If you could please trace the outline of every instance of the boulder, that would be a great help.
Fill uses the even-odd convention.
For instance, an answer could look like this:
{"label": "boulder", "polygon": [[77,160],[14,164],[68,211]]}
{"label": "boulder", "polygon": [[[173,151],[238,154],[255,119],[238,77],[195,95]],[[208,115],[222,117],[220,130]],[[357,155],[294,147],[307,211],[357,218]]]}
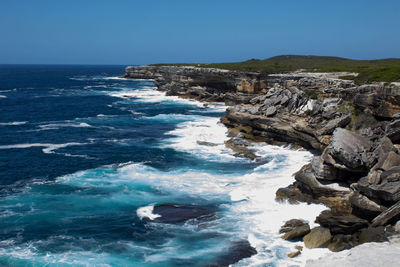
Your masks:
{"label": "boulder", "polygon": [[285,233],[282,237],[282,239],[289,240],[293,240],[301,238],[310,232],[310,228],[308,224],[300,220],[294,219],[288,221],[281,227],[280,232],[281,233]]}
{"label": "boulder", "polygon": [[312,203],[313,201],[314,200],[310,197],[312,196],[307,196],[302,192],[299,189],[299,188],[292,184],[287,187],[283,188],[279,188],[276,193],[276,197],[275,200],[279,202],[286,201],[287,201],[291,204],[297,204],[300,202]]}
{"label": "boulder", "polygon": [[381,213],[387,208],[371,200],[367,197],[363,195],[358,192],[352,192],[349,196],[349,201],[352,207],[352,213],[358,217],[370,221]]}
{"label": "boulder", "polygon": [[253,248],[247,240],[239,240],[231,243],[230,247],[224,251],[223,251],[221,255],[216,258],[214,263],[209,265],[204,265],[207,266],[229,266],[241,260],[241,259],[250,257],[256,254],[257,254],[257,252],[255,248]]}
{"label": "boulder", "polygon": [[272,106],[268,107],[264,114],[265,114],[265,116],[269,117],[275,115],[277,112],[277,108],[275,106]]}
{"label": "boulder", "polygon": [[298,219],[293,219],[286,221],[281,227],[279,231],[279,233],[285,233],[289,232],[295,228],[298,227],[306,225],[308,225],[307,223],[302,220]]}
{"label": "boulder", "polygon": [[290,253],[288,253],[288,257],[291,258],[292,258],[296,257],[302,253],[300,252],[302,251],[298,250]]}
{"label": "boulder", "polygon": [[395,232],[399,233],[400,231],[400,220],[398,221],[397,221],[394,227],[395,228]]}
{"label": "boulder", "polygon": [[207,207],[188,205],[159,204],[161,205],[155,205],[153,209],[153,213],[159,215],[159,216],[152,221],[160,223],[176,224],[180,224],[185,222],[191,219],[195,219],[204,221],[208,221],[214,219],[214,215],[216,211],[216,209],[212,207]]}
{"label": "boulder", "polygon": [[310,249],[314,248],[318,248],[327,247],[329,243],[331,240],[332,236],[329,230],[329,229],[322,227],[316,227],[312,229],[310,233],[305,236],[304,235],[303,241],[306,247]]}
{"label": "boulder", "polygon": [[368,197],[381,203],[390,205],[400,200],[400,166],[396,166],[389,169],[390,170],[385,171],[380,174],[380,183],[376,184],[367,177],[362,178],[355,184],[355,188]]}
{"label": "boulder", "polygon": [[395,152],[397,152],[397,150],[395,146],[393,144],[391,140],[387,137],[382,137],[384,138],[379,139],[377,146],[373,153],[377,161],[378,160],[384,157],[385,157],[386,154],[392,151]]}
{"label": "boulder", "polygon": [[310,165],[306,165],[299,171],[295,175],[295,179],[298,186],[301,191],[307,193],[311,195],[315,198],[321,197],[332,197],[345,196],[350,192],[348,188],[343,188],[335,184],[323,184],[316,179],[315,175],[312,170]]}
{"label": "boulder", "polygon": [[381,226],[377,226],[379,227],[370,227],[362,229],[359,235],[359,242],[360,244],[370,242],[383,242],[388,241],[387,235],[385,232],[385,227]]}
{"label": "boulder", "polygon": [[316,218],[316,222],[322,226],[329,229],[332,234],[351,234],[360,229],[364,228],[368,226],[368,221],[357,217],[351,214],[339,213],[334,213],[330,210],[326,210],[321,212],[319,216]]}
{"label": "boulder", "polygon": [[400,201],[390,207],[375,218],[372,221],[372,226],[375,227],[380,226],[384,226],[390,224],[395,224],[399,219],[400,221]]}
{"label": "boulder", "polygon": [[351,117],[350,114],[348,114],[341,117],[331,120],[321,129],[318,132],[319,135],[329,135],[333,133],[336,128],[343,128],[348,125],[351,121]]}
{"label": "boulder", "polygon": [[314,174],[317,179],[324,180],[333,181],[338,179],[338,174],[337,176],[338,169],[334,168],[332,165],[328,164],[325,163],[321,156],[314,156],[311,162],[311,167]]}
{"label": "boulder", "polygon": [[392,151],[391,151],[384,155],[380,158],[378,162],[374,167],[374,169],[386,171],[393,167],[398,166],[400,166],[400,155]]}
{"label": "boulder", "polygon": [[338,234],[334,236],[331,241],[328,245],[328,249],[334,252],[338,252],[344,250],[349,249],[359,244],[359,243],[356,236],[354,235],[350,235]]}
{"label": "boulder", "polygon": [[346,166],[348,171],[366,171],[366,167],[369,161],[369,157],[368,153],[371,149],[372,144],[370,140],[362,136],[342,128],[337,128],[334,132],[329,152],[332,157],[340,164]]}
{"label": "boulder", "polygon": [[385,130],[386,134],[387,137],[394,143],[398,144],[400,141],[400,119],[396,119],[387,125]]}

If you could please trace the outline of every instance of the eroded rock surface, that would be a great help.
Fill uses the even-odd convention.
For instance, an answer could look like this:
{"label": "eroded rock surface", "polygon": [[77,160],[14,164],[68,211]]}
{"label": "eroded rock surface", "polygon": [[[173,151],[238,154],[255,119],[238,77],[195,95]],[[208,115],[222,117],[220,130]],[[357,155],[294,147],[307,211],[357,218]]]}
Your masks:
{"label": "eroded rock surface", "polygon": [[335,252],[352,247],[367,240],[380,242],[387,239],[380,237],[381,230],[393,227],[400,218],[400,154],[400,87],[396,85],[372,84],[357,86],[351,81],[338,79],[341,74],[308,74],[299,72],[284,74],[262,75],[258,73],[249,73],[193,67],[163,66],[127,67],[125,77],[137,79],[153,79],[159,90],[167,91],[167,94],[207,101],[221,101],[231,105],[221,121],[228,127],[231,138],[226,144],[239,154],[255,160],[259,160],[245,144],[240,141],[242,138],[274,144],[289,144],[313,150],[315,155],[311,162],[299,170],[294,176],[295,182],[287,187],[277,190],[277,201],[322,203],[331,208],[331,212],[323,212],[316,221],[327,228],[314,229],[304,237],[309,247],[327,246]]}

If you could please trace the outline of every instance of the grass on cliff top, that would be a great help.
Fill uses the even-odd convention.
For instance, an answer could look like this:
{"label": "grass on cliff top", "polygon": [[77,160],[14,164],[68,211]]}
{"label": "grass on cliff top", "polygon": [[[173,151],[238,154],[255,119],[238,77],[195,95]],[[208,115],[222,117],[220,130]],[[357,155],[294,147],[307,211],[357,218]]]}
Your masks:
{"label": "grass on cliff top", "polygon": [[356,77],[350,76],[342,77],[353,80],[358,84],[373,82],[400,82],[400,59],[361,60],[353,60],[339,57],[309,56],[285,55],[270,58],[263,60],[253,59],[242,62],[228,63],[196,64],[153,64],[156,65],[195,66],[209,68],[216,68],[239,71],[253,72],[257,72],[265,74],[280,73],[288,72],[303,69],[312,72],[355,72],[360,74]]}

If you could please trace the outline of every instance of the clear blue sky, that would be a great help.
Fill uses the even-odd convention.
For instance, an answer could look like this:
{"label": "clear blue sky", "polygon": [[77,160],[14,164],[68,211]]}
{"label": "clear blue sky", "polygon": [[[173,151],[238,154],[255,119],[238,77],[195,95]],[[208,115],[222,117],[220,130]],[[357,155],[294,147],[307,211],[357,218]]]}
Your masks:
{"label": "clear blue sky", "polygon": [[127,1],[107,0],[0,0],[0,63],[89,64],[139,64],[169,62],[221,62],[238,61],[254,58],[264,59],[273,56],[285,54],[326,55],[362,59],[371,59],[393,57],[400,57],[400,0],[277,0],[273,1],[265,0],[212,0],[182,1],[166,0],[133,0]]}

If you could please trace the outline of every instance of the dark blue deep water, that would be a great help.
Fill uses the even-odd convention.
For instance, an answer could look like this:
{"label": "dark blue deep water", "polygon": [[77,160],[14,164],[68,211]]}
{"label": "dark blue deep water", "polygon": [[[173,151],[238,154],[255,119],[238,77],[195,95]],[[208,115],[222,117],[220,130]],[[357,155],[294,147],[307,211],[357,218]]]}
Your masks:
{"label": "dark blue deep water", "polygon": [[262,157],[255,161],[235,156],[233,152],[225,148],[226,129],[218,122],[226,107],[216,105],[204,106],[200,103],[169,97],[155,89],[151,81],[120,79],[124,72],[124,66],[55,66],[1,65],[0,73],[0,266],[203,266],[223,262],[236,243],[249,240],[259,253],[250,260],[239,262],[243,266],[260,261],[272,266],[285,257],[286,248],[279,244],[270,245],[274,239],[257,220],[263,221],[269,208],[276,212],[273,204],[263,199],[268,192],[260,193],[262,187],[270,188],[275,182],[268,183],[280,170],[293,171],[304,162],[307,152],[289,153],[284,149],[269,147],[253,147]]}

